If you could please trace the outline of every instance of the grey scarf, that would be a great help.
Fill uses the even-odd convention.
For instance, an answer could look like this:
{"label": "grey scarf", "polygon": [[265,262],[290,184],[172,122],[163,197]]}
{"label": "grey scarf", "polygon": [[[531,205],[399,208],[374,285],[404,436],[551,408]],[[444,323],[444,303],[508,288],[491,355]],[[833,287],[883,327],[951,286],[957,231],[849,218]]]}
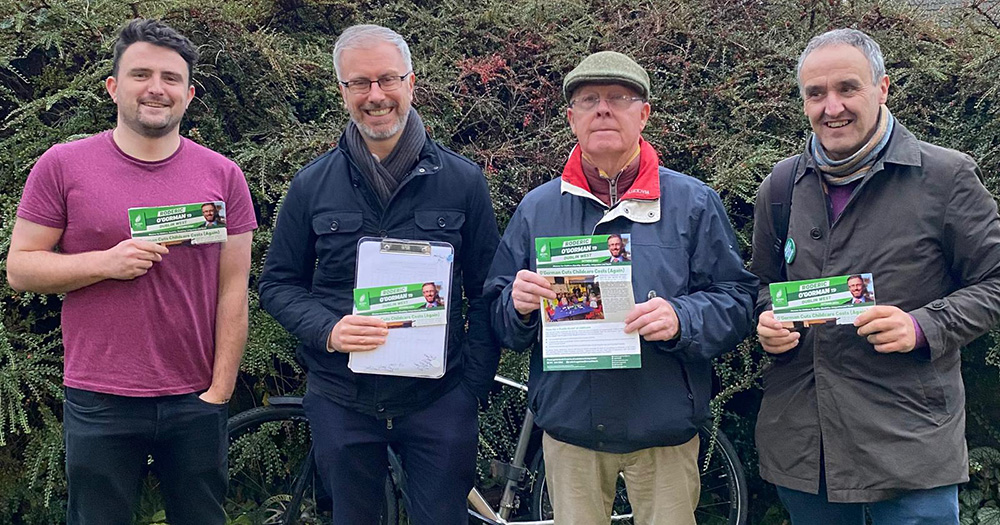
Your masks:
{"label": "grey scarf", "polygon": [[398,141],[391,153],[380,162],[373,156],[364,140],[360,131],[353,120],[348,124],[345,135],[349,153],[351,158],[363,173],[370,186],[375,192],[384,208],[403,180],[416,164],[426,139],[426,130],[417,112],[411,107],[406,119],[406,123]]}

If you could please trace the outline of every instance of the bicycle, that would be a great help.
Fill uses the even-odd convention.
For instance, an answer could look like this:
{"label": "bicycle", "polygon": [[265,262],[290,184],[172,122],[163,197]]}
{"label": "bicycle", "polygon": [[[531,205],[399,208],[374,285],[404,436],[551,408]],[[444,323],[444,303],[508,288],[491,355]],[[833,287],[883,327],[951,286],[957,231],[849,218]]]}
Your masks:
{"label": "bicycle", "polygon": [[[230,449],[230,487],[225,507],[235,525],[308,525],[332,523],[329,498],[324,494],[311,455],[312,451],[307,420],[299,397],[271,397],[268,406],[255,408],[235,415],[229,421]],[[552,525],[552,512],[546,488],[540,431],[533,423],[534,415],[526,409],[510,463],[492,460],[491,474],[503,484],[503,491],[491,502],[477,486],[469,494],[469,515],[480,523],[491,525]],[[701,441],[702,491],[696,515],[699,525],[746,525],[748,498],[743,470],[732,445],[722,432],[713,433],[704,427],[699,434]],[[389,447],[389,467],[381,509],[381,525],[399,525],[400,509],[405,509],[407,497],[406,482],[399,455]],[[612,522],[631,523],[631,512],[623,479],[619,477]],[[527,393],[527,386],[499,375],[494,380],[506,386]]]}

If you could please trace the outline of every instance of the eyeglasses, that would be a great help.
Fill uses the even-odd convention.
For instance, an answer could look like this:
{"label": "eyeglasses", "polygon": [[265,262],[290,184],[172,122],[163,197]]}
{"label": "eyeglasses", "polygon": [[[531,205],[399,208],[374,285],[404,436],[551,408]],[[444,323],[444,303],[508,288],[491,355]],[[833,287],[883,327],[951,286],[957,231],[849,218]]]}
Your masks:
{"label": "eyeglasses", "polygon": [[356,79],[348,81],[338,81],[338,83],[347,88],[350,93],[355,94],[366,94],[370,92],[372,84],[377,83],[382,91],[393,91],[397,89],[401,86],[403,80],[413,72],[411,71],[400,76],[390,75],[381,77],[376,80],[360,79]]}
{"label": "eyeglasses", "polygon": [[[646,102],[645,98],[640,96],[618,95],[613,95],[602,99],[607,102],[608,106],[613,110],[620,111],[628,109],[634,102],[641,101]],[[594,110],[599,104],[602,98],[595,94],[591,94],[575,99],[569,103],[569,107],[582,111],[587,112]]]}

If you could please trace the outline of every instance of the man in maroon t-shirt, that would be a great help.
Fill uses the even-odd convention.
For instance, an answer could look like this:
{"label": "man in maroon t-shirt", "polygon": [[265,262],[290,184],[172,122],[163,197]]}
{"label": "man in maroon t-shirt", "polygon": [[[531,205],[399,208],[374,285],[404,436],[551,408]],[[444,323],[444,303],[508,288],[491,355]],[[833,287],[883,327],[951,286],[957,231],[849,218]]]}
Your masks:
{"label": "man in maroon t-shirt", "polygon": [[[13,289],[66,294],[62,310],[66,394],[64,418],[69,494],[67,517],[68,524],[130,525],[148,456],[153,456],[152,469],[159,478],[170,524],[225,524],[223,502],[227,485],[227,402],[233,391],[247,332],[247,288],[252,230],[257,227],[245,177],[232,161],[179,135],[179,123],[195,92],[190,78],[198,54],[191,42],[158,20],[133,20],[123,29],[115,46],[112,75],[105,84],[119,111],[115,129],[48,149],[31,170],[17,214],[7,261],[8,281]],[[224,202],[228,237],[224,243],[163,245],[131,238],[129,208],[190,205]]]}

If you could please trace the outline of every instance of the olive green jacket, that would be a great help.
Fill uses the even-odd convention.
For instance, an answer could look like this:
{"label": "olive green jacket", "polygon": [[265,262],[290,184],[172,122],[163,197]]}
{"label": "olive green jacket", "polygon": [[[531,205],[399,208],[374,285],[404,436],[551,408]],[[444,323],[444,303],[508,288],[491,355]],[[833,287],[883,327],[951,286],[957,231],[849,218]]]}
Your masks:
{"label": "olive green jacket", "polygon": [[[907,353],[880,354],[850,325],[819,325],[804,329],[798,347],[776,358],[763,377],[763,398],[756,429],[761,477],[777,485],[816,494],[819,490],[821,457],[824,461],[829,500],[836,502],[870,502],[892,498],[902,490],[924,489],[968,481],[968,458],[965,440],[965,396],[961,368],[960,348],[1000,321],[1000,222],[995,201],[983,185],[979,169],[969,155],[921,142],[897,122],[887,149],[855,190],[838,220],[830,222],[826,196],[813,158],[804,152],[796,174],[788,231],[796,246],[795,258],[787,267],[788,281],[871,272],[877,304],[898,306],[917,320],[930,346]],[[761,280],[755,314],[771,308],[768,284],[780,279],[780,264],[771,251],[773,240],[769,176],[762,184],[756,201],[752,270]]]}

